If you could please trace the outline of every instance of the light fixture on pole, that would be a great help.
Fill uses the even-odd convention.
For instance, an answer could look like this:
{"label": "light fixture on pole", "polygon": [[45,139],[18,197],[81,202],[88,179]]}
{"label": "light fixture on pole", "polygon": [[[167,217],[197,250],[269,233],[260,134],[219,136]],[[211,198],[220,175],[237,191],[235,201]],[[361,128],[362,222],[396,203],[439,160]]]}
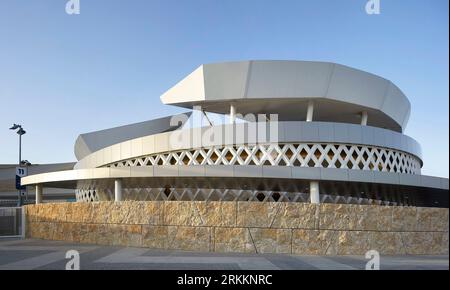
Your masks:
{"label": "light fixture on pole", "polygon": [[26,134],[26,132],[22,127],[20,124],[13,124],[13,126],[8,129],[13,130],[17,130],[17,132],[16,132],[19,136],[19,161],[18,163],[20,167],[22,161],[21,158],[21,139],[22,135]]}
{"label": "light fixture on pole", "polygon": [[[26,134],[26,132],[22,127],[20,124],[13,124],[13,126],[8,129],[13,130],[17,130],[16,132],[19,136],[19,159],[18,166],[20,167],[22,163],[21,154],[21,139],[22,135]],[[16,188],[18,188],[18,206],[21,206],[22,204],[21,190],[16,185]]]}

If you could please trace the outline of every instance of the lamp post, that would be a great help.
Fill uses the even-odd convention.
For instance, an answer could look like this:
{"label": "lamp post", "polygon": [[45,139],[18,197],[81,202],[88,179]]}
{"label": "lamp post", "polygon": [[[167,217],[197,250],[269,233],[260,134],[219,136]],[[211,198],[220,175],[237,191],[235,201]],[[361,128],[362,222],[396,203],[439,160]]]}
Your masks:
{"label": "lamp post", "polygon": [[[14,125],[10,128],[8,129],[13,130],[17,130],[16,132],[19,136],[19,159],[18,166],[20,167],[22,163],[21,154],[21,138],[26,132],[22,127],[20,124],[12,124]],[[22,191],[18,190],[18,204],[20,207],[22,203],[21,196],[21,192]]]}

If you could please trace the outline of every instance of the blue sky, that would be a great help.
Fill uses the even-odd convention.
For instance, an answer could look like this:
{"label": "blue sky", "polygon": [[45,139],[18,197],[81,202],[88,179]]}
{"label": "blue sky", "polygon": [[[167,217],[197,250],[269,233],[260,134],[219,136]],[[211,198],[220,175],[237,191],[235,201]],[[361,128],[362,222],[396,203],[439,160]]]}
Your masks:
{"label": "blue sky", "polygon": [[291,1],[259,0],[138,0],[131,1],[113,0],[81,0],[81,15],[69,15],[65,13],[66,0],[1,0],[0,5],[0,163],[17,163],[17,136],[7,128],[14,122],[21,123],[27,131],[23,141],[23,158],[35,163],[75,161],[73,146],[77,134],[150,119],[184,111],[175,107],[163,106],[158,97],[187,74],[203,63],[233,60],[262,59],[291,59],[332,61],[375,73],[393,81],[409,97],[412,107],[411,117],[406,133],[422,143],[424,161],[423,174],[449,177],[449,75],[448,0],[381,0],[381,15],[367,15],[364,8],[367,0],[295,0]]}

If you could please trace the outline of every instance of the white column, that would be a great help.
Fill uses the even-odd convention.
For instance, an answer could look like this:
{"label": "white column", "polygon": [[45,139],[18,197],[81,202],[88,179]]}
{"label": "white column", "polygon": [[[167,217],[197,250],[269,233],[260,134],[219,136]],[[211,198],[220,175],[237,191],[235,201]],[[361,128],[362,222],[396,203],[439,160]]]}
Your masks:
{"label": "white column", "polygon": [[320,202],[319,186],[319,182],[317,181],[310,181],[310,202],[313,204],[319,204]]}
{"label": "white column", "polygon": [[122,201],[122,180],[118,179],[116,179],[114,183],[115,187],[114,194],[115,192],[115,202],[116,202]]}
{"label": "white column", "polygon": [[367,111],[363,111],[361,114],[361,124],[362,126],[366,126],[367,124],[368,119],[368,115]]}
{"label": "white column", "polygon": [[314,104],[314,102],[313,101],[309,101],[308,104],[307,108],[307,112],[306,121],[308,122],[312,122],[313,120]]}
{"label": "white column", "polygon": [[236,109],[234,104],[230,104],[230,123],[233,124],[235,123],[236,115]]}
{"label": "white column", "polygon": [[35,189],[35,203],[38,204],[42,203],[43,188],[41,184],[36,184]]}

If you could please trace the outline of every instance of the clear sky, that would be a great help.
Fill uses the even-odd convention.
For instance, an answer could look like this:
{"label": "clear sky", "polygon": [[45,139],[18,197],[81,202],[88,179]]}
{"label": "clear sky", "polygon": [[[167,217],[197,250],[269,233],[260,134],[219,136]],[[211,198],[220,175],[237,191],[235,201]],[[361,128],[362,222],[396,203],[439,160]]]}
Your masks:
{"label": "clear sky", "polygon": [[22,124],[27,132],[23,139],[23,158],[35,163],[75,161],[73,147],[76,137],[81,133],[147,120],[184,111],[175,107],[165,106],[160,103],[159,96],[202,63],[236,60],[261,59],[287,59],[332,61],[368,71],[383,76],[398,85],[411,101],[412,111],[406,133],[422,143],[424,161],[423,174],[449,177],[449,13],[449,0],[381,0],[381,15],[368,15],[365,11],[366,0],[162,0],[80,0],[80,15],[68,15],[65,11],[66,0],[0,0],[0,163],[17,163],[17,134],[7,129],[15,122]]}

